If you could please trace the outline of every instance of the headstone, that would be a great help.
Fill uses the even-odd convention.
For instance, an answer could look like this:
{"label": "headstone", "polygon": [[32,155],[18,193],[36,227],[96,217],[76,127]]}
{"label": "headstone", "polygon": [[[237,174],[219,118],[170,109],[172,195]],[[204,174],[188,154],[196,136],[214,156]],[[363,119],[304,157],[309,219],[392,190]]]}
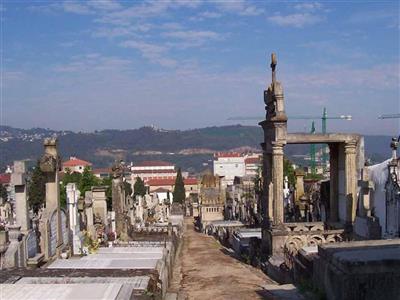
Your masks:
{"label": "headstone", "polygon": [[64,245],[68,245],[69,243],[69,232],[67,220],[66,213],[64,210],[60,210],[61,216],[61,228],[63,240]]}
{"label": "headstone", "polygon": [[28,235],[26,239],[27,254],[27,258],[32,258],[36,256],[38,252],[37,236],[35,232],[33,231],[31,231]]}
{"label": "headstone", "polygon": [[11,183],[14,187],[15,191],[16,218],[16,224],[21,226],[21,231],[25,232],[29,230],[30,226],[29,224],[28,211],[27,197],[26,174],[25,175],[26,170],[25,161],[14,161],[13,173],[11,175]]}
{"label": "headstone", "polygon": [[85,196],[85,205],[86,225],[86,230],[91,234],[89,235],[93,238],[96,238],[96,231],[94,226],[94,222],[93,205],[92,192],[90,191],[86,191]]}
{"label": "headstone", "polygon": [[107,199],[106,195],[107,187],[105,186],[95,186],[91,188],[93,203],[93,209],[94,215],[98,215],[101,219],[103,224],[107,224]]}
{"label": "headstone", "polygon": [[49,244],[49,251],[50,257],[54,256],[56,254],[57,240],[57,213],[58,212],[54,211],[50,218],[49,227],[49,240],[48,238]]}

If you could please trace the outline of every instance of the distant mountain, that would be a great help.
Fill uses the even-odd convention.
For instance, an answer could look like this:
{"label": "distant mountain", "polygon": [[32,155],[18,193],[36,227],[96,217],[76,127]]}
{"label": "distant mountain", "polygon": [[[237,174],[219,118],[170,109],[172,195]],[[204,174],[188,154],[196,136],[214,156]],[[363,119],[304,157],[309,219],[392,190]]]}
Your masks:
{"label": "distant mountain", "polygon": [[[42,154],[43,150],[42,142],[44,138],[56,135],[59,137],[60,153],[64,159],[70,156],[75,156],[92,162],[97,167],[109,166],[116,159],[122,159],[136,162],[151,159],[161,159],[173,162],[193,172],[211,166],[212,153],[216,151],[230,151],[234,149],[260,151],[260,144],[264,138],[261,127],[234,125],[233,126],[211,127],[189,130],[165,130],[152,127],[146,127],[130,130],[106,130],[87,133],[81,132],[59,131],[37,128],[25,130],[0,125],[0,167],[4,167],[14,160],[25,159],[37,160]],[[376,161],[380,161],[391,155],[389,146],[391,137],[387,136],[365,136],[365,147],[367,155]],[[290,156],[294,154],[308,154],[309,148],[306,144],[287,147],[287,154]]]}

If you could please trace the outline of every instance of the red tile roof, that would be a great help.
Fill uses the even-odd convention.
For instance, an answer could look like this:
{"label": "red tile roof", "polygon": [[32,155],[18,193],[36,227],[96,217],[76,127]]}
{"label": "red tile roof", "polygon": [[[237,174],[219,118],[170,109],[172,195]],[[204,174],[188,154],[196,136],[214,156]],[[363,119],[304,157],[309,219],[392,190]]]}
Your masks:
{"label": "red tile roof", "polygon": [[5,173],[4,174],[0,174],[0,184],[9,184],[11,179],[11,174]]}
{"label": "red tile roof", "polygon": [[170,192],[170,190],[163,188],[159,188],[153,191],[154,192],[159,193],[163,193]]}
{"label": "red tile roof", "polygon": [[[151,179],[147,180],[146,185],[151,186],[171,186],[175,184],[175,178],[170,178],[166,179]],[[197,179],[195,178],[188,178],[184,179],[184,184],[187,185],[196,185],[197,183]]]}
{"label": "red tile roof", "polygon": [[261,161],[259,157],[250,157],[245,159],[245,164],[257,164],[261,163]]}
{"label": "red tile roof", "polygon": [[132,173],[137,174],[158,173],[178,173],[174,170],[168,169],[158,169],[154,170],[133,170]]}
{"label": "red tile roof", "polygon": [[133,166],[136,167],[141,167],[158,166],[173,166],[175,165],[169,162],[161,161],[144,161],[139,163],[138,163]]}
{"label": "red tile roof", "polygon": [[98,169],[94,169],[92,170],[93,174],[106,174],[106,173],[108,174],[112,172],[113,171],[109,168],[96,168]]}
{"label": "red tile roof", "polygon": [[67,167],[84,166],[91,166],[93,165],[89,162],[76,158],[71,158],[71,159],[63,163],[63,167]]}
{"label": "red tile roof", "polygon": [[218,152],[214,154],[214,157],[219,158],[219,157],[223,158],[227,158],[232,157],[232,158],[237,157],[241,157],[242,155],[241,153],[235,152]]}

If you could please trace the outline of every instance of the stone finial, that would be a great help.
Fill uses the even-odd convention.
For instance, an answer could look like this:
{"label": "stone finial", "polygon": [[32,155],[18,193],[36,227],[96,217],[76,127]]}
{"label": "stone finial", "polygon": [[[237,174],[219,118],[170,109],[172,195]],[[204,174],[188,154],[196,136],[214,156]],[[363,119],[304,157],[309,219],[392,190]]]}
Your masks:
{"label": "stone finial", "polygon": [[57,138],[52,137],[50,138],[45,138],[44,141],[44,146],[57,146]]}

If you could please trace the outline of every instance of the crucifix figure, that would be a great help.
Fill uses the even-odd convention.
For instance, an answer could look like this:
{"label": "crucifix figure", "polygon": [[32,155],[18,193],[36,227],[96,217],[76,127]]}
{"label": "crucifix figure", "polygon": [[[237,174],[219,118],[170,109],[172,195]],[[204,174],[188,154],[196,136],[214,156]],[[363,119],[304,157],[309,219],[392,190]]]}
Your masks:
{"label": "crucifix figure", "polygon": [[277,60],[276,55],[277,54],[273,53],[271,55],[271,62],[270,66],[272,70],[272,83],[275,83],[276,81],[276,75],[275,68],[276,70]]}

